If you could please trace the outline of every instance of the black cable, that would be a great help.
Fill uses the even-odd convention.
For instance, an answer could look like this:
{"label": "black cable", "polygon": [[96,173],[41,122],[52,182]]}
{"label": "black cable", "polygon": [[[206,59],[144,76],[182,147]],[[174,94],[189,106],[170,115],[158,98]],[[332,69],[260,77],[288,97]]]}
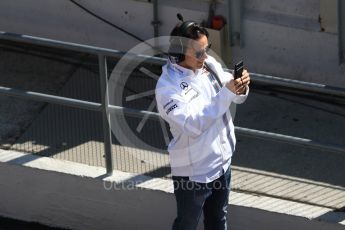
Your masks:
{"label": "black cable", "polygon": [[74,0],[71,0],[69,1],[89,14],[100,20],[105,23],[113,27],[130,36],[146,44],[155,50],[163,54],[168,55],[168,53],[154,46],[142,39],[136,35],[122,28],[107,20],[100,16],[88,9],[84,6]]}
{"label": "black cable", "polygon": [[142,42],[146,42],[144,40],[132,33],[127,31],[124,29],[105,19],[88,9],[79,3],[78,3],[74,0],[70,0],[70,2],[71,2],[88,13],[100,20],[109,25],[116,28],[117,29],[130,36]]}

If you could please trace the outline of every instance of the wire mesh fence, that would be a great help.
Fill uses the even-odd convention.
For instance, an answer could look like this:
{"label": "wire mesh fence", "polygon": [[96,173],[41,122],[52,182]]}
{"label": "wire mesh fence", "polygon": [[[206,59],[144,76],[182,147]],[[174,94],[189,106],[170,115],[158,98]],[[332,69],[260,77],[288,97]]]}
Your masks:
{"label": "wire mesh fence", "polygon": [[[15,132],[9,133],[4,130],[2,137],[3,144],[2,148],[82,163],[88,165],[105,167],[102,122],[102,116],[100,112],[90,111],[53,104],[36,102],[21,99],[6,97],[0,98],[10,104],[13,108],[5,107],[3,103],[1,108],[9,113],[7,121],[11,118],[18,128]],[[10,87],[50,94],[70,98],[100,103],[101,99],[100,86],[97,58],[93,56],[74,55],[73,60],[64,58],[69,55],[69,51],[42,50],[36,51],[37,47],[25,46],[12,49],[9,43],[2,47],[3,59],[16,64],[13,68],[2,67],[2,79],[0,85],[6,87]],[[112,139],[112,151],[114,162],[114,169],[129,172],[165,176],[169,174],[168,154],[164,151],[166,147],[160,132],[160,124],[156,121],[148,120],[139,132],[135,130],[142,119],[130,117],[119,117],[141,138],[146,142],[160,148],[162,152],[155,152],[140,146],[127,146],[120,143],[113,134]],[[123,86],[123,95],[115,95],[122,98],[123,106],[146,110],[148,105],[154,99],[154,95],[130,101],[126,100],[127,96],[154,89],[156,82],[147,78],[135,71]],[[109,76],[117,60],[113,59],[108,61],[108,74]],[[16,107],[21,108],[19,114],[12,110]],[[13,76],[14,81],[8,80],[8,75]],[[19,61],[26,63],[26,66],[20,66]],[[27,53],[21,53],[24,48]],[[21,115],[25,114],[25,118]]]}

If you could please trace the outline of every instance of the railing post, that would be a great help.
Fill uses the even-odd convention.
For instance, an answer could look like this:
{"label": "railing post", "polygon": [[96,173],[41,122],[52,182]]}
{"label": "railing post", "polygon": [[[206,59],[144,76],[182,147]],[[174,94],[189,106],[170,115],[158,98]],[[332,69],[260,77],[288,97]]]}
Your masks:
{"label": "railing post", "polygon": [[102,115],[103,126],[104,144],[105,157],[106,169],[108,175],[111,175],[113,172],[113,167],[112,146],[112,142],[111,127],[110,123],[109,102],[108,82],[107,69],[107,61],[105,56],[101,54],[99,56],[98,54],[99,64],[99,68],[101,92]]}
{"label": "railing post", "polygon": [[338,13],[338,46],[339,60],[339,64],[344,64],[345,62],[345,15],[344,11],[345,9],[345,5],[343,1],[342,0],[338,0],[337,5],[338,10],[337,15]]}
{"label": "railing post", "polygon": [[243,47],[244,45],[243,24],[243,1],[239,0],[229,0],[227,1],[228,11],[228,21],[231,23],[228,23],[228,27],[229,31],[228,32],[229,36],[230,46],[238,46]]}

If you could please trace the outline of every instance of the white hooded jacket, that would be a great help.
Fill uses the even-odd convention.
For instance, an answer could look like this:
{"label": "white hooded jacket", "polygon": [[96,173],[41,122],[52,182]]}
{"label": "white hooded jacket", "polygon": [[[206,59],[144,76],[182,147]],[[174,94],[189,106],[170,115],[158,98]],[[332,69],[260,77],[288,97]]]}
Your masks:
{"label": "white hooded jacket", "polygon": [[[169,62],[162,67],[163,71],[156,86],[156,98],[158,111],[163,119],[169,123],[170,128],[173,138],[168,146],[172,175],[179,176],[188,176],[196,181],[203,182],[208,182],[219,174],[219,170],[229,167],[232,155],[235,150],[236,140],[234,132],[234,127],[229,108],[232,102],[239,104],[244,102],[250,89],[248,87],[245,95],[236,95],[224,86],[217,92],[209,76],[210,73],[204,68],[193,71]],[[209,56],[205,60],[208,65],[219,77],[223,85],[234,77],[229,73],[224,71],[219,63],[213,57]]]}

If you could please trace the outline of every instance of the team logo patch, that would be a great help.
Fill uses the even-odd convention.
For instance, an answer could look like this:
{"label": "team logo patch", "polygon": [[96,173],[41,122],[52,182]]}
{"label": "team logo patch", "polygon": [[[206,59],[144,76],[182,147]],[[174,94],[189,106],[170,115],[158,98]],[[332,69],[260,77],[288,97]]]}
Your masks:
{"label": "team logo patch", "polygon": [[188,83],[185,82],[181,82],[180,87],[182,87],[180,88],[184,90],[188,89],[188,85],[189,87]]}

